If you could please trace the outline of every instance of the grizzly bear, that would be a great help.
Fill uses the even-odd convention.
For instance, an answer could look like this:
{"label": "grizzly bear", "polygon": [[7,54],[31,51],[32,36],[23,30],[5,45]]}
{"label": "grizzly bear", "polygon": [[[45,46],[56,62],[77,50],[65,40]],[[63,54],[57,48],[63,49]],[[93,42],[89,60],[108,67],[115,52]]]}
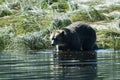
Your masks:
{"label": "grizzly bear", "polygon": [[93,50],[97,49],[96,40],[96,33],[94,29],[88,25],[84,23],[80,22],[76,22],[66,27],[59,30],[56,30],[52,32],[50,36],[51,44],[52,46],[56,46],[57,50],[57,51],[61,51],[59,50],[64,51],[84,51]]}

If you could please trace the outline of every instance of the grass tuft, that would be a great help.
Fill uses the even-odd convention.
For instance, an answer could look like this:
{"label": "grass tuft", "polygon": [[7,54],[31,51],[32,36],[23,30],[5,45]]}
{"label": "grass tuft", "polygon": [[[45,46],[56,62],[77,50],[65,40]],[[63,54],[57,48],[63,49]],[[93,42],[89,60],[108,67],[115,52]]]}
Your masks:
{"label": "grass tuft", "polygon": [[44,48],[44,49],[48,47],[49,46],[49,42],[47,36],[43,36],[43,33],[41,32],[35,32],[33,33],[29,33],[23,36],[22,39],[24,43],[28,48],[29,46],[29,49],[34,50],[38,50]]}

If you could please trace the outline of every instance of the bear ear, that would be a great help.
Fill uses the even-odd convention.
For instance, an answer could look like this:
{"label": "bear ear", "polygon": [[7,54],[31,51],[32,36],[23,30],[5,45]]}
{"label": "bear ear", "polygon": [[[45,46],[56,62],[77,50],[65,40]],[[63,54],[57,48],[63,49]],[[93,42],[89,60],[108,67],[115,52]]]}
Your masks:
{"label": "bear ear", "polygon": [[62,34],[64,34],[64,31],[62,31]]}
{"label": "bear ear", "polygon": [[62,30],[59,32],[63,35],[64,34],[64,30]]}

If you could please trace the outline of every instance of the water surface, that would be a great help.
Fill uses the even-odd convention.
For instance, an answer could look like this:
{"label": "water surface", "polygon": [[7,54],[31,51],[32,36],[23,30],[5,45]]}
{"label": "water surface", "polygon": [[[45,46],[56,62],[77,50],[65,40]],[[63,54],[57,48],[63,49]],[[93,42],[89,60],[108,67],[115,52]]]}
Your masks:
{"label": "water surface", "polygon": [[56,52],[51,50],[33,51],[11,51],[7,50],[9,51],[0,51],[0,80],[119,80],[120,78],[120,51],[108,50],[99,50],[95,52],[71,52],[61,53],[57,54]]}

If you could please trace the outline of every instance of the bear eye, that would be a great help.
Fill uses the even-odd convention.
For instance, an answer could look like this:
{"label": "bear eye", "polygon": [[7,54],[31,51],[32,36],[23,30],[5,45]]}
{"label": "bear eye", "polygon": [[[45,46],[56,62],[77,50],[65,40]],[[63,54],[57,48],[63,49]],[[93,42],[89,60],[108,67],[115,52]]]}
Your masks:
{"label": "bear eye", "polygon": [[59,39],[57,38],[52,39],[56,41]]}
{"label": "bear eye", "polygon": [[51,39],[54,40],[54,38]]}
{"label": "bear eye", "polygon": [[58,38],[52,38],[52,40],[58,40]]}

